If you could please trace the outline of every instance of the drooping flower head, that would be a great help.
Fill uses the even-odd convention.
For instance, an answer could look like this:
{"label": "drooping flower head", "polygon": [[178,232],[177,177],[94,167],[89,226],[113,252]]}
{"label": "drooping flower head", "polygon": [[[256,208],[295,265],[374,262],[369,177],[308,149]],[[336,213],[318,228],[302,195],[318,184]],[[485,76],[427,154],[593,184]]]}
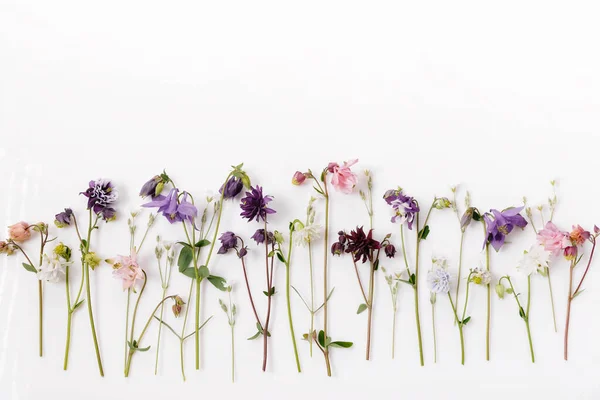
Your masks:
{"label": "drooping flower head", "polygon": [[538,243],[543,246],[545,250],[551,252],[555,256],[560,255],[563,250],[570,245],[569,234],[566,232],[560,231],[554,223],[550,221],[551,222],[547,222],[544,228],[538,232],[537,239]]}
{"label": "drooping flower head", "polygon": [[545,268],[549,267],[549,259],[551,254],[549,251],[545,250],[543,246],[538,244],[532,246],[528,251],[524,252],[524,254],[517,264],[517,271],[518,271],[526,276],[532,275],[530,274],[535,273],[545,274]]}
{"label": "drooping flower head", "polygon": [[328,164],[327,171],[332,174],[331,183],[336,190],[346,194],[350,194],[356,185],[358,180],[356,174],[351,171],[351,167],[357,163],[359,159],[354,159],[343,163],[342,167],[338,163],[332,162]]}
{"label": "drooping flower head", "polygon": [[387,244],[384,249],[385,251],[386,256],[389,258],[394,258],[396,251],[395,246],[390,243],[391,244]]}
{"label": "drooping flower head", "polygon": [[304,247],[313,242],[319,239],[322,231],[322,226],[316,223],[311,224],[303,225],[303,227],[294,231],[293,238],[295,245]]}
{"label": "drooping flower head", "polygon": [[432,268],[428,272],[427,276],[427,280],[428,286],[431,292],[437,294],[444,294],[448,293],[450,289],[451,277],[447,270],[447,260],[438,258],[432,258]]}
{"label": "drooping flower head", "polygon": [[374,257],[373,255],[374,251],[381,248],[381,243],[372,237],[373,233],[372,228],[366,235],[362,226],[351,231],[350,234],[344,234],[346,240],[345,247],[346,253],[352,254],[355,262],[362,260],[362,264],[368,260],[373,261]]}
{"label": "drooping flower head", "polygon": [[118,256],[115,263],[113,265],[114,270],[112,275],[117,279],[122,279],[123,290],[134,288],[135,290],[135,285],[138,280],[144,280],[144,275],[142,270],[137,261],[137,254],[133,251],[130,256]]}
{"label": "drooping flower head", "polygon": [[48,255],[44,254],[42,264],[37,274],[38,279],[44,281],[51,283],[58,283],[65,274],[66,267],[72,264],[72,261],[67,261],[61,258],[57,254],[53,254],[50,258]]}
{"label": "drooping flower head", "polygon": [[392,222],[398,222],[401,224],[407,223],[408,229],[412,230],[412,226],[416,215],[420,210],[418,203],[414,198],[404,195],[402,189],[395,190],[389,190],[384,194],[383,198],[393,209],[395,214],[391,219]]}
{"label": "drooping flower head", "polygon": [[8,232],[9,238],[16,242],[23,242],[28,240],[31,236],[31,228],[27,222],[21,221],[8,227]]}
{"label": "drooping flower head", "polygon": [[265,238],[267,240],[267,244],[273,244],[275,241],[275,237],[273,233],[274,232],[267,231],[267,235],[265,237],[265,230],[263,229],[257,229],[253,236],[251,236],[252,239],[256,241],[257,244],[261,244],[265,242]]}
{"label": "drooping flower head", "polygon": [[223,194],[223,199],[232,199],[236,197],[242,190],[244,185],[241,178],[238,178],[232,175],[227,181],[224,185],[220,188],[219,193]]}
{"label": "drooping flower head", "polygon": [[297,185],[301,185],[306,181],[307,177],[307,175],[309,174],[298,171],[296,171],[293,176],[292,179],[292,184]]}
{"label": "drooping flower head", "polygon": [[116,213],[115,209],[111,206],[118,198],[118,193],[111,182],[111,181],[104,179],[90,180],[88,189],[84,192],[79,193],[87,197],[88,199],[87,209],[91,209],[96,215],[100,215],[106,221],[113,219]]}
{"label": "drooping flower head", "polygon": [[228,250],[236,248],[238,239],[236,235],[232,232],[228,231],[224,233],[219,237],[219,241],[221,242],[221,246],[218,251],[218,254],[223,254],[227,253]]}
{"label": "drooping flower head", "polygon": [[504,244],[506,239],[506,236],[511,233],[515,226],[523,229],[527,225],[527,221],[520,214],[524,207],[512,207],[506,209],[501,212],[494,209],[490,210],[490,213],[486,213],[483,217],[486,224],[487,236],[484,245],[489,244],[498,252]]}
{"label": "drooping flower head", "polygon": [[64,211],[55,215],[55,219],[54,223],[58,228],[62,228],[71,224],[73,216],[73,211],[69,208],[65,208]]}
{"label": "drooping flower head", "polygon": [[251,191],[246,192],[246,196],[242,198],[240,206],[242,210],[241,217],[248,219],[248,223],[254,219],[259,223],[261,219],[266,222],[267,214],[274,214],[276,211],[266,206],[273,200],[272,196],[263,195],[262,187],[257,186],[255,187],[251,187]]}
{"label": "drooping flower head", "polygon": [[196,207],[187,200],[188,196],[188,192],[184,192],[182,199],[178,201],[178,188],[174,188],[169,191],[167,196],[160,195],[155,197],[151,202],[142,205],[142,207],[152,208],[156,207],[158,208],[157,212],[162,213],[170,223],[181,222],[186,220],[192,223],[198,212]]}

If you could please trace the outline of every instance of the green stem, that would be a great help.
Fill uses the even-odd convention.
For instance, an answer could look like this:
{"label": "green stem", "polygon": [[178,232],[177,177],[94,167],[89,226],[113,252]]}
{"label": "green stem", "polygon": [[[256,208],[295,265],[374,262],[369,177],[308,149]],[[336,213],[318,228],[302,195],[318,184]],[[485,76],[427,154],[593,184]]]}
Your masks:
{"label": "green stem", "polygon": [[[182,327],[182,332],[180,338],[180,358],[181,370],[184,383],[186,379],[184,368],[184,340],[186,327],[189,314],[189,308],[190,310],[189,304],[185,307],[186,309],[184,316],[184,319]],[[187,299],[191,299],[192,293],[194,286],[194,280],[190,280],[190,287]]]}
{"label": "green stem", "polygon": [[[463,326],[462,322],[458,322],[459,333],[460,337],[461,347],[461,364],[464,365],[465,363],[464,336],[463,335]],[[451,296],[449,292],[448,293],[449,301],[450,301],[453,312],[456,320],[458,320],[458,316],[456,308],[454,304]],[[467,284],[467,291],[468,289],[468,282]],[[465,305],[467,301],[465,298]],[[464,319],[464,312],[463,314],[463,321]]]}
{"label": "green stem", "polygon": [[[459,294],[459,290],[461,279],[462,264],[463,254],[463,247],[464,241],[465,231],[461,229],[461,233],[460,246],[459,252],[458,273],[457,279],[456,292],[455,299],[456,307],[458,307]],[[455,325],[457,322],[457,320],[455,320]]]}
{"label": "green stem", "polygon": [[[159,356],[159,352],[161,340],[162,324],[159,324],[157,340],[156,351],[155,365],[154,374],[157,375],[158,369]],[[160,317],[161,322],[163,320],[164,312],[164,302],[161,306]],[[163,288],[162,295],[163,299],[166,295],[166,288]]]}
{"label": "green stem", "polygon": [[39,323],[39,356],[42,357],[43,355],[43,294],[42,281],[38,279],[38,289]]}
{"label": "green stem", "polygon": [[406,270],[410,279],[410,275],[411,275],[409,266],[407,258],[405,242],[404,235],[404,228],[403,230],[404,225],[402,223],[400,226],[401,240],[402,252]]}
{"label": "green stem", "polygon": [[66,339],[65,352],[63,368],[66,371],[68,367],[68,359],[70,346],[71,332],[72,314],[70,310],[68,311],[67,324],[67,335]]}
{"label": "green stem", "polygon": [[373,262],[371,262],[370,271],[369,283],[368,296],[368,305],[367,303],[368,311],[367,332],[366,355],[366,361],[370,360],[371,337],[372,323],[373,306],[374,294],[374,273],[375,271]]}
{"label": "green stem", "polygon": [[[323,278],[324,296],[323,311],[324,315],[323,320],[323,325],[324,337],[328,338],[328,270],[327,266],[329,247],[328,243],[329,225],[329,199],[326,178],[323,181],[325,204],[325,219],[324,242],[324,259]],[[330,359],[329,356],[329,348],[325,347],[323,350],[326,366],[327,374],[328,378],[332,376]]]}
{"label": "green stem", "polygon": [[289,243],[288,253],[286,265],[286,296],[288,317],[291,337],[292,340],[295,359],[298,373],[302,372],[301,371],[301,367],[297,347],[293,323],[291,310],[290,287],[290,269],[292,250],[292,242],[293,230],[290,230],[290,234]]}
{"label": "green stem", "polygon": [[437,363],[437,342],[436,337],[435,318],[435,304],[431,303],[432,317],[432,325],[433,337],[434,357],[434,363]]}
{"label": "green stem", "polygon": [[232,324],[231,329],[231,375],[232,383],[236,382],[235,381],[235,354],[234,333],[234,327]]}
{"label": "green stem", "polygon": [[528,337],[529,344],[530,348],[531,356],[532,363],[535,363],[535,358],[532,340],[530,329],[530,325],[529,318],[530,314],[531,292],[531,277],[529,274],[528,279],[528,290],[527,305],[526,318],[525,320]]}
{"label": "green stem", "polygon": [[546,271],[546,275],[549,289],[551,306],[553,319],[554,327],[555,332],[557,332],[557,327],[555,311],[552,286],[550,275],[550,268],[546,267],[545,269]]}
{"label": "green stem", "polygon": [[[416,220],[417,242],[416,248],[415,263],[415,277],[413,289],[414,289],[415,311],[417,330],[419,346],[420,360],[421,366],[424,366],[424,361],[422,340],[420,319],[419,312],[418,285],[419,268],[419,264],[420,244],[421,240],[419,236],[420,227],[419,222],[419,213],[417,213]],[[431,211],[431,207],[424,222],[426,227]]]}
{"label": "green stem", "polygon": [[196,352],[195,356],[196,366],[196,370],[200,370],[200,336],[199,332],[200,320],[200,306],[201,288],[201,284],[202,280],[198,277],[196,280],[196,293],[195,316],[195,327],[196,331],[194,336],[195,340],[195,346]]}
{"label": "green stem", "polygon": [[[487,306],[486,329],[486,360],[489,361],[490,359],[490,337],[491,315],[491,287],[488,283],[487,288]],[[486,270],[490,273],[490,254],[489,243],[486,236],[485,238],[486,242],[485,246],[486,260]],[[482,223],[484,231],[484,235],[487,235],[487,227],[484,219],[482,219]]]}
{"label": "green stem", "polygon": [[129,348],[127,343],[128,339],[129,327],[129,313],[130,305],[131,289],[129,288],[127,292],[126,311],[125,337],[124,350],[124,371],[125,369],[127,364],[127,360],[128,352]]}
{"label": "green stem", "polygon": [[391,351],[392,359],[394,359],[395,355],[395,350],[396,324],[396,317],[397,311],[394,307],[393,311],[392,328],[392,344]]}
{"label": "green stem", "polygon": [[[315,317],[314,308],[314,280],[313,273],[312,254],[312,250],[310,240],[308,244],[309,260],[310,283],[311,301],[311,317],[310,326],[309,337],[312,337],[313,332],[314,328],[314,315]],[[309,346],[310,356],[312,359],[313,353],[313,339],[309,340]]]}

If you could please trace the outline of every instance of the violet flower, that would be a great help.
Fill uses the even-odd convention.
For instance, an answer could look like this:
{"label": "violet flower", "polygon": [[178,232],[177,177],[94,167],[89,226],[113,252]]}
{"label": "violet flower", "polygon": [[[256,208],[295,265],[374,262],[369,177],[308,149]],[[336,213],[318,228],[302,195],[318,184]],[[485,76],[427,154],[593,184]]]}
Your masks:
{"label": "violet flower", "polygon": [[272,201],[272,197],[267,195],[263,196],[262,187],[256,186],[255,188],[251,188],[251,192],[246,192],[246,196],[242,198],[240,206],[242,210],[241,216],[248,219],[248,223],[254,219],[259,223],[261,219],[265,222],[267,215],[275,213],[276,211],[267,207],[267,204]]}
{"label": "violet flower", "polygon": [[55,215],[55,225],[60,228],[70,225],[72,221],[73,215],[72,209],[68,208],[65,208],[64,211]]}
{"label": "violet flower", "polygon": [[142,187],[140,191],[139,196],[143,198],[150,196],[153,198],[160,194],[161,193],[157,193],[157,189],[158,185],[162,182],[162,178],[158,175],[156,175],[145,183]]}
{"label": "violet flower", "polygon": [[395,214],[390,220],[395,223],[399,221],[402,224],[406,222],[408,229],[412,230],[412,226],[416,215],[420,210],[418,203],[414,198],[403,194],[401,189],[396,190],[389,190],[383,195],[384,199],[394,210]]}
{"label": "violet flower", "polygon": [[223,194],[223,199],[233,199],[242,191],[243,187],[243,183],[241,179],[233,176],[220,188],[219,193]]}
{"label": "violet flower", "polygon": [[[264,243],[265,239],[265,230],[263,229],[257,229],[253,236],[252,235],[251,239],[255,240],[257,244],[260,244]],[[273,244],[275,240],[273,232],[268,231],[267,234],[267,244]]]}
{"label": "violet flower", "polygon": [[104,179],[98,179],[95,181],[93,180],[89,182],[89,188],[84,192],[79,193],[88,198],[88,202],[87,209],[91,209],[96,215],[100,215],[105,220],[110,220],[115,216],[116,212],[114,208],[110,207],[118,198],[118,193],[111,182],[111,181]]}
{"label": "violet flower", "polygon": [[197,214],[197,208],[191,203],[187,201],[188,193],[185,191],[182,199],[178,204],[178,189],[174,188],[170,190],[167,196],[160,195],[155,197],[151,202],[142,205],[142,207],[151,208],[156,207],[158,208],[157,212],[162,213],[167,219],[171,223],[184,221],[186,220],[192,223],[194,218]]}
{"label": "violet flower", "polygon": [[220,254],[224,254],[228,252],[228,250],[233,249],[237,247],[237,237],[233,232],[229,231],[224,233],[220,236],[219,241],[221,241],[221,246],[218,251],[217,253]]}
{"label": "violet flower", "polygon": [[493,209],[488,213],[486,213],[483,217],[485,221],[487,233],[484,245],[489,244],[497,251],[504,245],[506,237],[515,227],[523,228],[528,224],[524,217],[520,215],[520,213],[524,207],[512,207],[506,209],[501,212],[497,210]]}

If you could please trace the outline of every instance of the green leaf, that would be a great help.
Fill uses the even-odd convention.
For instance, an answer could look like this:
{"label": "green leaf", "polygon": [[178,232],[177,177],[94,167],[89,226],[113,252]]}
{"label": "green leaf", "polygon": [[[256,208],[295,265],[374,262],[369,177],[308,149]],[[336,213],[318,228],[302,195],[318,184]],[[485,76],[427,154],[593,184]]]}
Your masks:
{"label": "green leaf", "polygon": [[200,279],[202,280],[210,276],[210,272],[208,268],[204,265],[203,265],[199,267],[198,274]]}
{"label": "green leaf", "polygon": [[179,272],[184,273],[185,270],[187,270],[190,264],[193,259],[193,254],[192,249],[188,246],[182,248],[179,255],[178,262]]}
{"label": "green leaf", "polygon": [[222,291],[226,291],[227,289],[226,285],[226,281],[224,278],[217,276],[209,275],[207,278],[208,280],[213,286]]}
{"label": "green leaf", "polygon": [[426,225],[419,233],[418,238],[419,236],[419,240],[426,240],[430,232],[430,229],[428,225]]}
{"label": "green leaf", "polygon": [[256,334],[248,338],[247,340],[252,340],[257,339],[260,335],[261,337],[261,332],[257,332]]}
{"label": "green leaf", "polygon": [[368,307],[367,305],[363,303],[364,304],[360,304],[357,311],[357,314],[360,314],[365,311]]}
{"label": "green leaf", "polygon": [[196,277],[196,271],[194,267],[189,267],[183,271],[179,271],[184,275],[187,276],[190,278],[195,279]]}
{"label": "green leaf", "polygon": [[276,293],[275,290],[275,286],[274,286],[268,291],[270,292],[264,291],[262,292],[268,297],[272,296]]}
{"label": "green leaf", "polygon": [[22,264],[25,269],[26,270],[30,272],[36,273],[38,272],[37,269],[30,264],[26,263],[23,262]]}
{"label": "green leaf", "polygon": [[87,248],[87,242],[84,238],[83,240],[82,238],[80,247],[83,251],[83,249]]}
{"label": "green leaf", "polygon": [[582,289],[580,290],[573,295],[572,299],[576,298],[578,296],[586,290],[584,289]]}
{"label": "green leaf", "polygon": [[349,348],[353,346],[353,342],[339,341],[334,341],[336,342],[331,342],[329,345],[329,347],[345,348]]}
{"label": "green leaf", "polygon": [[513,293],[513,289],[511,288],[506,288],[506,293],[511,294]]}
{"label": "green leaf", "polygon": [[377,271],[379,267],[379,259],[376,259],[373,265],[374,272],[375,271]]}
{"label": "green leaf", "polygon": [[481,216],[478,210],[474,209],[473,212],[473,217],[472,215],[473,220],[478,221],[478,223],[481,219]]}
{"label": "green leaf", "polygon": [[416,282],[416,276],[414,273],[410,275],[409,280],[409,284],[412,284],[410,285],[415,286]]}
{"label": "green leaf", "polygon": [[323,330],[319,330],[318,337],[317,336],[318,342],[321,346],[321,347],[325,348],[325,337],[324,332]]}
{"label": "green leaf", "polygon": [[526,318],[527,318],[524,310],[521,306],[519,310],[519,315],[522,319],[526,320]]}
{"label": "green leaf", "polygon": [[134,340],[132,344],[130,341],[127,341],[128,346],[131,350],[136,351],[145,352],[149,350],[151,346],[149,346],[145,348],[140,348],[138,347],[138,343]]}
{"label": "green leaf", "polygon": [[178,241],[180,242],[176,242],[179,244],[185,247],[190,248],[191,248],[190,244],[186,242]]}
{"label": "green leaf", "polygon": [[467,324],[468,324],[468,323],[471,319],[470,315],[469,317],[465,318],[462,322],[461,320],[461,325],[463,325],[463,326]]}
{"label": "green leaf", "polygon": [[195,245],[196,248],[201,248],[210,245],[211,243],[210,241],[206,239],[201,239],[203,240],[198,241]]}
{"label": "green leaf", "polygon": [[286,262],[286,261],[281,252],[277,252],[276,254],[278,259],[280,259],[278,260],[285,264]]}

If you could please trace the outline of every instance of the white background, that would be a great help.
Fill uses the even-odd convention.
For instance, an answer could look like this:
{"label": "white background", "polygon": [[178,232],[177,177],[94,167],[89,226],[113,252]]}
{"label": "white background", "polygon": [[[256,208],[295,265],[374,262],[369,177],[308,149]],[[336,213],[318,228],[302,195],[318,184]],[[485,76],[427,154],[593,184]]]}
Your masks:
{"label": "white background", "polygon": [[[600,218],[596,176],[600,96],[597,8],[590,2],[505,2],[495,5],[478,2],[241,2],[1,1],[0,6],[0,133],[1,227],[21,220],[50,222],[63,207],[71,206],[81,215],[86,201],[79,194],[94,177],[112,178],[120,190],[120,220],[101,229],[95,247],[103,258],[128,252],[126,213],[142,204],[136,192],[148,178],[166,168],[179,185],[200,197],[207,189],[216,190],[232,165],[243,161],[253,180],[275,197],[272,227],[285,230],[290,219],[302,217],[311,189],[289,184],[294,170],[320,169],[331,161],[361,158],[356,171],[369,167],[375,175],[375,232],[393,232],[396,244],[398,228],[389,222],[390,212],[380,197],[384,190],[400,185],[426,205],[434,194],[446,196],[454,183],[472,192],[474,204],[483,210],[518,205],[525,194],[534,205],[545,201],[550,192],[549,179],[558,179],[559,205],[555,221],[564,229],[577,222],[590,229]],[[426,367],[419,367],[410,288],[400,288],[396,360],[390,360],[391,304],[382,275],[378,275],[372,361],[364,361],[366,315],[355,315],[360,298],[349,258],[331,260],[331,335],[355,342],[355,348],[333,352],[334,378],[325,378],[322,357],[309,358],[306,342],[299,342],[304,373],[295,373],[283,297],[284,268],[277,269],[273,335],[268,373],[260,372],[262,343],[246,341],[254,325],[237,260],[232,255],[216,258],[210,269],[236,282],[235,299],[240,309],[237,327],[237,383],[229,383],[229,339],[227,322],[216,301],[222,294],[205,286],[203,315],[215,315],[202,334],[202,372],[193,371],[193,342],[186,348],[188,383],[180,382],[176,339],[164,334],[159,377],[153,376],[154,352],[135,354],[130,379],[122,378],[122,337],[125,296],[107,265],[93,272],[94,302],[106,377],[99,379],[85,310],[75,314],[70,370],[62,372],[66,312],[63,285],[46,286],[45,358],[37,358],[37,297],[35,277],[21,268],[18,257],[0,260],[0,399],[148,398],[360,398],[368,396],[418,398],[599,398],[599,275],[593,270],[573,308],[570,362],[562,361],[562,335],[568,282],[566,262],[558,259],[552,268],[560,333],[553,333],[546,282],[537,276],[533,282],[532,327],[538,363],[530,364],[524,327],[512,299],[493,302],[492,362],[484,362],[485,296],[476,286],[468,309],[473,321],[466,327],[467,365],[460,367],[458,335],[446,300],[438,301],[438,364],[433,364],[430,309],[424,284],[421,298]],[[434,213],[431,233],[423,248],[423,270],[428,269],[430,254],[447,255],[456,266],[459,230],[452,212]],[[332,231],[368,222],[359,196],[332,195]],[[518,255],[535,240],[532,229],[516,233],[501,254],[493,254],[494,277],[513,272]],[[141,258],[150,279],[139,318],[144,320],[160,295],[152,249],[146,246]],[[465,270],[482,262],[480,229],[469,229],[465,251]],[[237,205],[227,204],[222,227],[249,236],[258,226],[239,221]],[[308,274],[304,252],[294,257],[293,281],[306,293]],[[258,300],[265,285],[259,257],[251,255],[251,274]],[[306,331],[309,316],[296,296],[292,300],[297,333]],[[161,219],[151,234],[179,240],[184,232]],[[187,278],[174,274],[171,291],[187,295]],[[64,230],[59,238],[74,246],[74,231]],[[401,269],[401,258],[383,263],[389,270]],[[145,344],[154,346],[154,328]],[[514,280],[524,292],[524,278]]]}

